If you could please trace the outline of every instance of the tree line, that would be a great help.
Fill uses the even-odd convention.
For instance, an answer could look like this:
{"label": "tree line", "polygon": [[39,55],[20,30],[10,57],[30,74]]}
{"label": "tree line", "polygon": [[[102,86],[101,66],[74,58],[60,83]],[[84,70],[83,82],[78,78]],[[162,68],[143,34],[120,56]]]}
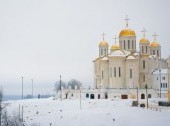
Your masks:
{"label": "tree line", "polygon": [[82,84],[79,80],[73,79],[71,79],[71,80],[67,82],[63,81],[57,81],[54,85],[54,91],[57,93],[59,90],[64,89],[81,89],[79,88],[83,85]]}

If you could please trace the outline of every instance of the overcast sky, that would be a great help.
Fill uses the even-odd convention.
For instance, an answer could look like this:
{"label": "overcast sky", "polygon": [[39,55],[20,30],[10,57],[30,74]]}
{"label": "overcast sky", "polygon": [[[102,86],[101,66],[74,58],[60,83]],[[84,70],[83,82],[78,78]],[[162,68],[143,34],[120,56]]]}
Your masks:
{"label": "overcast sky", "polygon": [[98,55],[98,45],[102,38],[100,34],[104,32],[107,34],[105,38],[109,45],[112,45],[114,41],[112,38],[116,35],[118,36],[120,31],[125,27],[125,20],[124,22],[125,15],[128,15],[130,19],[129,23],[129,27],[135,31],[137,36],[137,44],[142,36],[141,30],[145,27],[148,31],[145,36],[151,41],[154,41],[152,36],[155,31],[158,35],[157,40],[162,46],[162,57],[168,57],[170,53],[170,30],[170,13],[170,4],[169,0],[1,0],[0,3],[0,85],[3,86],[5,94],[21,94],[21,77],[24,76],[24,93],[26,94],[31,93],[31,80],[33,77],[34,81],[35,93],[38,94],[54,93],[53,88],[55,81],[59,80],[59,75],[61,75],[63,80],[67,81],[73,78],[81,81],[85,85],[89,85],[93,86],[93,61]]}

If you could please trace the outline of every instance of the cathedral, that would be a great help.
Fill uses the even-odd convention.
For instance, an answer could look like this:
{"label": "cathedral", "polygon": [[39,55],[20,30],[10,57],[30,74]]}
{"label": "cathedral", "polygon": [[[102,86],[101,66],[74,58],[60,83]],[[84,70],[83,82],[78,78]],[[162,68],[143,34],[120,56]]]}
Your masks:
{"label": "cathedral", "polygon": [[[161,57],[161,47],[160,43],[156,39],[156,33],[153,34],[154,39],[150,42],[145,36],[146,29],[143,30],[143,37],[138,41],[136,41],[136,34],[134,30],[128,27],[128,19],[126,16],[126,27],[119,32],[119,37],[117,38],[115,37],[115,42],[111,47],[105,39],[104,36],[105,34],[103,32],[103,40],[98,44],[99,51],[98,57],[93,61],[94,65],[94,88],[85,88],[70,90],[72,89],[67,89],[60,92],[63,99],[72,98],[95,99],[119,98],[124,99],[129,99],[127,98],[136,99],[141,103],[146,103],[145,99],[150,98],[167,98],[170,102],[170,88],[169,84],[170,80],[170,57],[165,59]],[[116,43],[116,39],[120,40]]]}
{"label": "cathedral", "polygon": [[[95,89],[129,89],[138,88],[136,87],[143,89],[147,85],[148,88],[152,89],[156,88],[156,86],[153,82],[153,80],[152,76],[154,71],[168,68],[168,64],[166,60],[167,59],[162,58],[161,55],[161,47],[160,43],[156,41],[156,33],[154,33],[153,37],[154,37],[153,41],[150,42],[145,36],[146,29],[145,31],[145,29],[141,32],[143,32],[143,37],[139,40],[141,41],[136,41],[136,34],[134,30],[128,27],[128,18],[126,18],[126,27],[119,32],[119,37],[117,38],[115,36],[115,42],[111,47],[106,40],[105,42],[104,33],[101,35],[103,35],[103,39],[99,44],[98,46],[99,50],[99,54],[97,58],[93,61],[94,63],[94,85]],[[137,49],[137,44],[139,44],[139,49]],[[116,39],[118,39],[118,43],[117,44]]]}

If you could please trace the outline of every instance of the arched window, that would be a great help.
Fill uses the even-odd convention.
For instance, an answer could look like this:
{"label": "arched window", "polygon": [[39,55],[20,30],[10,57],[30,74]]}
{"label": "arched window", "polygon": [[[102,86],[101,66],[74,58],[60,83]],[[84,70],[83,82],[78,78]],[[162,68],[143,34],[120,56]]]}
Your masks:
{"label": "arched window", "polygon": [[114,77],[116,77],[116,67],[114,67]]}
{"label": "arched window", "polygon": [[132,50],[134,47],[134,43],[132,39]]}
{"label": "arched window", "polygon": [[121,77],[121,67],[119,67],[119,77]]}
{"label": "arched window", "polygon": [[105,53],[104,55],[108,54],[107,53],[106,49],[104,49]]}
{"label": "arched window", "polygon": [[155,50],[153,50],[153,55],[155,55]]}
{"label": "arched window", "polygon": [[128,40],[128,49],[130,49],[130,40]]}
{"label": "arched window", "polygon": [[145,99],[145,94],[141,94],[141,99]]}
{"label": "arched window", "polygon": [[143,47],[142,45],[142,54],[144,52]]}
{"label": "arched window", "polygon": [[89,98],[89,94],[86,94],[86,98]]}
{"label": "arched window", "polygon": [[101,49],[101,55],[103,55],[103,49]]}
{"label": "arched window", "polygon": [[159,56],[159,50],[157,50],[157,56]]}
{"label": "arched window", "polygon": [[132,78],[132,69],[130,69],[130,78]]}
{"label": "arched window", "polygon": [[100,99],[100,94],[98,94],[98,99]]}
{"label": "arched window", "polygon": [[151,94],[148,94],[148,98],[151,98]]}
{"label": "arched window", "polygon": [[146,54],[147,52],[147,45],[146,47]]}
{"label": "arched window", "polygon": [[143,60],[143,69],[145,69],[145,60]]}
{"label": "arched window", "polygon": [[90,99],[94,99],[95,98],[94,94],[91,94],[90,97]]}
{"label": "arched window", "polygon": [[102,80],[104,77],[104,73],[102,69]]}
{"label": "arched window", "polygon": [[125,48],[125,39],[124,41],[124,50]]}

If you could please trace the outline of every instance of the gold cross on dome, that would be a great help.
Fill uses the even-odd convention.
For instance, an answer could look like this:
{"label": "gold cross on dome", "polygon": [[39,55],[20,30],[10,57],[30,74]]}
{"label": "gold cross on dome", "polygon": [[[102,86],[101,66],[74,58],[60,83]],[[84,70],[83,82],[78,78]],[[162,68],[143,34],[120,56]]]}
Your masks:
{"label": "gold cross on dome", "polygon": [[143,32],[143,36],[145,39],[145,34],[147,31],[144,27],[143,30],[140,32]]}
{"label": "gold cross on dome", "polygon": [[115,45],[116,43],[117,38],[118,39],[116,35],[115,36],[113,39],[115,40]]}
{"label": "gold cross on dome", "polygon": [[156,37],[158,36],[155,31],[154,34],[152,36],[154,37],[154,41],[156,41]]}
{"label": "gold cross on dome", "polygon": [[106,34],[104,32],[101,34],[103,38],[103,41],[106,39],[104,38]]}
{"label": "gold cross on dome", "polygon": [[127,14],[125,19],[124,19],[126,22],[126,27],[128,27],[128,21],[131,19],[129,19]]}

